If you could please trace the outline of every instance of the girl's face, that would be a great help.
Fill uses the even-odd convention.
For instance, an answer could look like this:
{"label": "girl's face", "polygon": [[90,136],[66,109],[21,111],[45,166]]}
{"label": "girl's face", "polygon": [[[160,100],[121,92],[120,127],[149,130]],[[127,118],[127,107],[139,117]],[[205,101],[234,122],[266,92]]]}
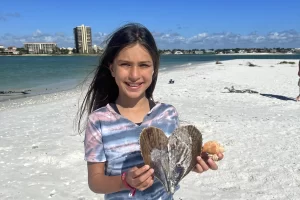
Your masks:
{"label": "girl's face", "polygon": [[145,93],[146,89],[150,86],[152,82],[152,78],[154,70],[153,61],[148,51],[141,45],[139,43],[123,48],[115,58],[113,62],[110,66],[110,69],[113,77],[114,77],[119,89],[119,98],[124,99],[139,99],[145,97]]}

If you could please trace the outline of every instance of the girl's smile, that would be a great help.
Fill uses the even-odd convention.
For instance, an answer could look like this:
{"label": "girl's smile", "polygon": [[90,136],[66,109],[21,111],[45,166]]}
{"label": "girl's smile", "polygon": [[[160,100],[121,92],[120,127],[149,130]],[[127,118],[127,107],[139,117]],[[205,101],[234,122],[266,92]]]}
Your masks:
{"label": "girl's smile", "polygon": [[142,89],[142,85],[145,83],[142,82],[138,83],[134,83],[126,82],[125,84],[128,86],[127,89],[133,91],[133,92],[138,91],[141,87]]}

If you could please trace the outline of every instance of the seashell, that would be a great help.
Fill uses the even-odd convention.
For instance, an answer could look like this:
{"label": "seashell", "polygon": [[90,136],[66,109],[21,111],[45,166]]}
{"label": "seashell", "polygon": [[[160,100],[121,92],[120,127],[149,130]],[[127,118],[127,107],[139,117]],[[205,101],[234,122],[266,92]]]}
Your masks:
{"label": "seashell", "polygon": [[210,141],[206,142],[203,146],[202,151],[207,153],[212,154],[223,153],[224,151],[224,147],[219,144],[218,142],[214,141]]}
{"label": "seashell", "polygon": [[176,187],[181,180],[194,168],[197,163],[196,157],[201,154],[202,140],[202,134],[196,127],[191,125],[186,125],[188,126],[183,126],[176,129],[168,139],[165,134],[161,129],[154,127],[150,127],[143,129],[140,138],[141,153],[145,163],[150,166],[154,169],[154,176],[158,178],[164,186],[167,192],[174,193]]}
{"label": "seashell", "polygon": [[218,158],[217,154],[219,153],[223,153],[225,151],[224,147],[219,144],[218,142],[214,141],[209,141],[205,143],[202,148],[202,152],[203,152],[207,153],[209,157],[210,157],[215,161],[219,160],[218,159]]}

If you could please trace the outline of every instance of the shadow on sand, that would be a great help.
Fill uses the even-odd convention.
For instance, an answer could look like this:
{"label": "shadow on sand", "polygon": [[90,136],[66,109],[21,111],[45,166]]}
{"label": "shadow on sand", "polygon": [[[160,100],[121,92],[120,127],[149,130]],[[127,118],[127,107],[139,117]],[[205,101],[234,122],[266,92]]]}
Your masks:
{"label": "shadow on sand", "polygon": [[260,95],[271,98],[276,98],[280,100],[289,101],[297,101],[293,98],[280,95],[268,94],[264,94],[260,93]]}

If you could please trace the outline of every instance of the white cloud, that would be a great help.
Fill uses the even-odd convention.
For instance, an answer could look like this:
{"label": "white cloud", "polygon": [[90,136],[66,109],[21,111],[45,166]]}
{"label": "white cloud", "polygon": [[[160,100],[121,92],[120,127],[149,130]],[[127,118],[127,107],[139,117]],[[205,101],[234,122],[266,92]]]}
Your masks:
{"label": "white cloud", "polygon": [[99,32],[95,32],[97,33],[94,33],[92,37],[92,42],[94,46],[95,44],[100,46],[104,46],[106,44],[103,44],[103,43],[109,35],[105,33]]}
{"label": "white cloud", "polygon": [[[253,32],[246,35],[237,34],[229,32],[221,33],[213,33],[211,34],[204,32],[191,37],[184,37],[177,34],[177,35],[173,37],[169,34],[160,33],[158,37],[157,34],[153,34],[158,43],[159,48],[181,48],[194,49],[192,48],[204,49],[215,48],[213,49],[224,48],[261,48],[265,47],[269,48],[278,47],[289,47],[293,48],[296,47],[300,47],[300,33],[294,30],[288,30],[290,31],[275,32],[271,32],[265,35],[261,35],[256,32]],[[179,43],[175,43],[179,41]]]}
{"label": "white cloud", "polygon": [[[300,33],[294,30],[287,30],[289,31],[275,32],[271,32],[264,35],[254,32],[243,35],[229,32],[215,33],[209,33],[205,32],[189,37],[185,37],[179,33],[169,32],[168,33],[156,32],[152,33],[160,49],[172,49],[176,48],[191,49],[195,48],[200,49],[208,49],[212,48],[216,49],[221,48],[261,48],[265,47],[269,48],[278,47],[300,47]],[[5,34],[0,37],[1,44],[8,46],[15,46],[22,47],[24,42],[56,42],[59,47],[74,47],[74,40],[73,35],[66,35],[60,32],[53,34],[44,33],[38,29],[30,35],[19,36],[11,34]],[[97,32],[93,34],[92,40],[94,44],[102,46],[104,45],[103,41],[108,37],[107,33]]]}
{"label": "white cloud", "polygon": [[34,31],[32,35],[35,37],[42,35],[42,33],[38,28],[35,32]]}
{"label": "white cloud", "polygon": [[19,18],[20,16],[21,15],[17,12],[11,12],[9,13],[0,13],[0,21],[6,21],[10,18]]}
{"label": "white cloud", "polygon": [[58,44],[58,46],[61,46],[74,47],[74,41],[73,36],[66,36],[62,33],[48,34],[42,32],[42,31],[38,29],[30,35],[16,36],[18,35],[9,34],[5,34],[1,36],[0,35],[0,40],[4,46],[13,46],[22,47],[24,42],[54,42]]}

